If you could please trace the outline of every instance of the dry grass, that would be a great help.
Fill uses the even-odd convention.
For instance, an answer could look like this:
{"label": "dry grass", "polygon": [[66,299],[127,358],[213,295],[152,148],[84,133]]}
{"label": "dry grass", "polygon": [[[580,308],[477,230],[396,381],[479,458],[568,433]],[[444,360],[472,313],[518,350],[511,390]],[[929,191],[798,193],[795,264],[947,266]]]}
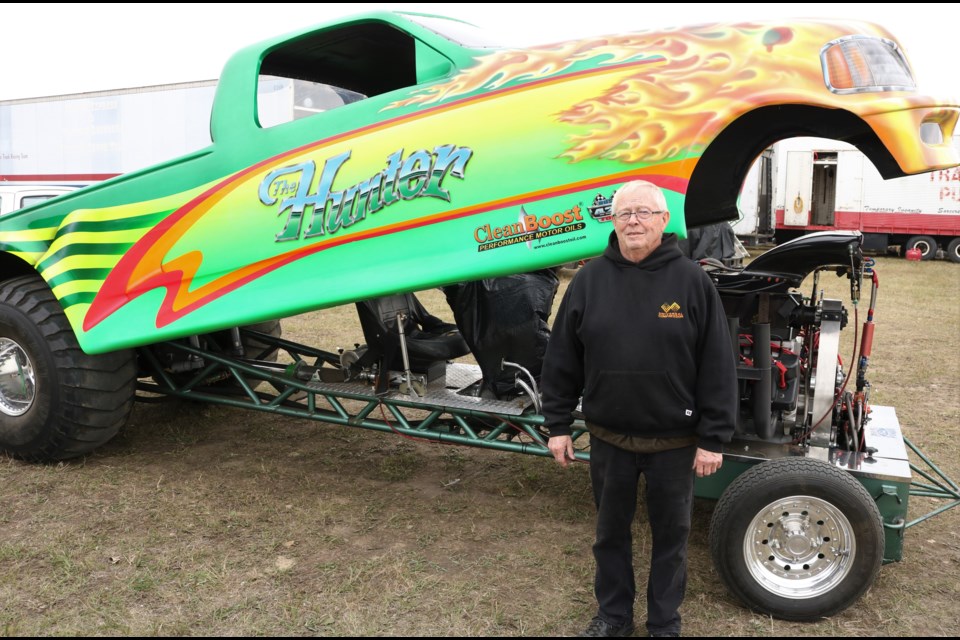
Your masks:
{"label": "dry grass", "polygon": [[[547,459],[413,442],[387,435],[219,407],[170,403],[137,406],[131,423],[117,439],[86,459],[54,466],[36,466],[0,457],[0,633],[7,635],[568,635],[576,632],[592,614],[592,511],[585,464],[563,471]],[[748,612],[730,597],[712,569],[706,540],[712,502],[697,502],[688,597],[683,610],[686,634],[715,636],[954,636],[960,634],[960,510],[954,510],[907,531],[903,562],[884,567],[874,588],[854,607],[830,619],[810,624],[784,623]],[[960,267],[942,262],[919,264],[880,257],[881,293],[871,370],[875,403],[895,405],[905,432],[954,477],[959,477],[960,364],[951,350],[960,340]],[[329,348],[351,345],[362,337],[352,307],[309,314],[284,325],[288,335]],[[638,576],[642,585],[649,541],[642,522],[636,535]],[[445,315],[441,296],[423,295],[428,308]],[[846,285],[832,278],[823,283],[843,294]]]}

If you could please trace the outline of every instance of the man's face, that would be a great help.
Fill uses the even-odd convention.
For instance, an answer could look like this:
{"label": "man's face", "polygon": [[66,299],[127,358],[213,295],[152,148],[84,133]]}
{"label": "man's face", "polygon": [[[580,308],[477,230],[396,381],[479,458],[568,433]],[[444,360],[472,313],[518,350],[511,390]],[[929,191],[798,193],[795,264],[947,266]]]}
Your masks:
{"label": "man's face", "polygon": [[[660,244],[663,232],[669,220],[669,213],[655,195],[652,189],[646,188],[634,189],[618,198],[617,209],[614,213],[614,225],[621,253],[626,259],[636,262],[644,259]],[[633,215],[626,219],[621,218],[619,214],[636,211],[642,215]],[[648,212],[655,212],[644,220],[642,216]]]}

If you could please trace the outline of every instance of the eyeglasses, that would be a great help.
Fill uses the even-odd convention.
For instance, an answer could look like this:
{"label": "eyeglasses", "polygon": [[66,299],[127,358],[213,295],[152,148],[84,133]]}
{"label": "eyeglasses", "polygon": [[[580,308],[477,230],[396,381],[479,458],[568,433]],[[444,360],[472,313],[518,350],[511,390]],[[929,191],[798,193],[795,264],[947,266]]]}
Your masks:
{"label": "eyeglasses", "polygon": [[631,217],[635,216],[639,220],[649,220],[654,214],[655,216],[666,212],[663,210],[655,210],[653,211],[645,209],[641,209],[637,210],[626,210],[620,211],[614,214],[617,219],[623,222],[627,222]]}

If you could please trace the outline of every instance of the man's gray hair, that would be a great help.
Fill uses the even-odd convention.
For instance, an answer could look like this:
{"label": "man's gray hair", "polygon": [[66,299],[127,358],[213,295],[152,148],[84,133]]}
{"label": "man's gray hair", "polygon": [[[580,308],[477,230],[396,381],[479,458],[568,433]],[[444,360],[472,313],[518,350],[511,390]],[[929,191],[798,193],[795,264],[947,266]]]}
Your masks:
{"label": "man's gray hair", "polygon": [[624,185],[615,192],[612,202],[612,212],[618,212],[617,206],[623,196],[638,190],[649,190],[655,199],[658,210],[667,211],[668,209],[665,197],[661,188],[653,183],[642,180],[634,180]]}

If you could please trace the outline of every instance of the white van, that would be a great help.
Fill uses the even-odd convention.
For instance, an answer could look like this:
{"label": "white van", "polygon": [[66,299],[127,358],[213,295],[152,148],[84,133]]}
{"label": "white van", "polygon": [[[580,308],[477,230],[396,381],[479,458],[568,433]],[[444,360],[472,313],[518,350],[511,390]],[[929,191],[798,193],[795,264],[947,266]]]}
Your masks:
{"label": "white van", "polygon": [[79,188],[75,186],[51,185],[6,185],[0,182],[0,217],[21,208],[27,207],[52,198],[62,194],[71,192]]}

